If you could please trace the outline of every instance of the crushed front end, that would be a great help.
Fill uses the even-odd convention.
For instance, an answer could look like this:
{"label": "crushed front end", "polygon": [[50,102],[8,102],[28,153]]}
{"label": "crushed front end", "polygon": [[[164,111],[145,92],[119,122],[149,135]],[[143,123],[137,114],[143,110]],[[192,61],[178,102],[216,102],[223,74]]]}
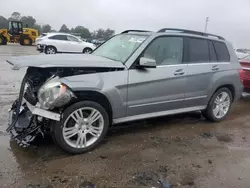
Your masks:
{"label": "crushed front end", "polygon": [[16,101],[14,101],[9,112],[9,125],[6,131],[10,132],[12,139],[16,140],[19,145],[23,147],[27,147],[30,146],[37,136],[43,137],[46,132],[50,132],[52,124],[57,121],[60,121],[61,115],[62,110],[64,105],[68,103],[74,98],[74,94],[62,83],[60,81],[58,70],[50,69],[28,68],[26,74],[23,79],[21,84],[19,96]]}

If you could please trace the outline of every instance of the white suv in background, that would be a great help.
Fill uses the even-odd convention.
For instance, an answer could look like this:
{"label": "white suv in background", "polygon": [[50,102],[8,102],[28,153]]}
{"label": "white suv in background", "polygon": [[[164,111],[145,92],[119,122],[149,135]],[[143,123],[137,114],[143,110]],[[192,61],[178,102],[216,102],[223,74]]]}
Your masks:
{"label": "white suv in background", "polygon": [[72,35],[64,33],[50,33],[45,36],[41,38],[40,39],[37,43],[37,50],[41,52],[43,52],[47,54],[66,53],[89,53],[93,51],[96,47],[94,44],[82,41],[82,40]]}

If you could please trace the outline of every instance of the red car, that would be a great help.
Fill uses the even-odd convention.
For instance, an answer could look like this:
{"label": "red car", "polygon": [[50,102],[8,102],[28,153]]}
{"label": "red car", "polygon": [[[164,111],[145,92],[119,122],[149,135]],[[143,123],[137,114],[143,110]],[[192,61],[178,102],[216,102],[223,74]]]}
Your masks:
{"label": "red car", "polygon": [[239,60],[242,67],[242,70],[240,72],[240,77],[244,86],[244,92],[250,93],[250,55],[247,56]]}

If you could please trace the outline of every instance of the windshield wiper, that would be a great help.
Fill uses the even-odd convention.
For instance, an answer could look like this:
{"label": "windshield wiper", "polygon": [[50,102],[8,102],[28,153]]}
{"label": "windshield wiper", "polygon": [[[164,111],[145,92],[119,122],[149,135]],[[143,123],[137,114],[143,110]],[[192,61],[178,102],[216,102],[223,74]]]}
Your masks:
{"label": "windshield wiper", "polygon": [[118,61],[123,63],[123,62],[116,59],[115,59],[105,56],[98,55],[98,56],[106,58],[113,61]]}

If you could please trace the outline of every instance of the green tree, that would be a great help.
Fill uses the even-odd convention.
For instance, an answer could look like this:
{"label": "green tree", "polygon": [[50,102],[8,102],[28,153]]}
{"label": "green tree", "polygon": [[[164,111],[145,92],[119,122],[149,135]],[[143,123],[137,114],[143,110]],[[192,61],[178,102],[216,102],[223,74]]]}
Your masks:
{"label": "green tree", "polygon": [[38,30],[39,33],[41,33],[41,26],[37,24],[34,24],[33,28],[37,30]]}
{"label": "green tree", "polygon": [[70,31],[70,29],[64,24],[63,24],[60,29],[59,32],[69,33]]}
{"label": "green tree", "polygon": [[90,33],[89,29],[86,28],[82,26],[77,26],[74,30],[73,34],[74,33],[79,33],[82,38],[90,38],[91,37],[91,33]]}
{"label": "green tree", "polygon": [[20,21],[23,22],[23,27],[33,28],[36,22],[36,18],[35,20],[32,16],[25,16],[21,17]]}
{"label": "green tree", "polygon": [[110,38],[115,34],[115,30],[111,30],[109,27],[107,30],[106,28],[105,35],[105,39],[109,39]]}
{"label": "green tree", "polygon": [[110,29],[109,28],[105,30],[100,28],[100,29],[97,30],[92,33],[92,37],[97,39],[100,38],[106,39],[106,40],[113,36],[115,33],[115,31]]}
{"label": "green tree", "polygon": [[18,12],[13,12],[11,16],[8,20],[11,21],[19,21],[21,18],[21,14]]}
{"label": "green tree", "polygon": [[44,25],[43,25],[41,29],[41,33],[46,33],[51,32],[51,28],[52,29],[50,25],[48,24]]}

